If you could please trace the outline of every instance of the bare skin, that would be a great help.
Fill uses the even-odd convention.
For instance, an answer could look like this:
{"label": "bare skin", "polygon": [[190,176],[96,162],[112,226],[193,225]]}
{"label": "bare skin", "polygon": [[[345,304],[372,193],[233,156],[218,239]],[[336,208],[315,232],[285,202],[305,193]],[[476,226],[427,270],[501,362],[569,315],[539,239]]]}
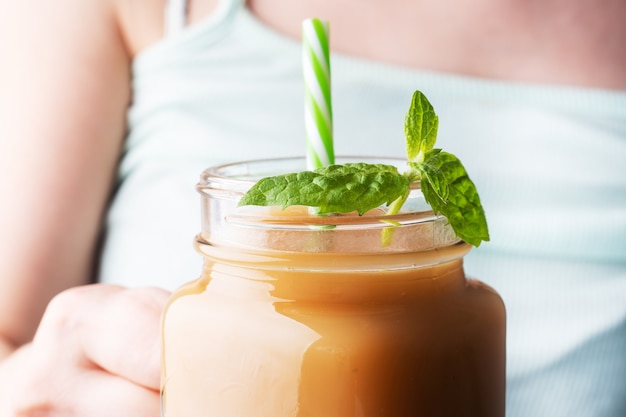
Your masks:
{"label": "bare skin", "polygon": [[539,1],[506,0],[500,1],[483,0],[464,2],[450,0],[438,1],[415,1],[393,0],[386,2],[365,1],[354,4],[329,0],[298,2],[286,2],[279,0],[249,0],[248,7],[266,24],[295,39],[299,39],[301,19],[312,16],[322,16],[332,22],[331,45],[336,51],[405,66],[497,79],[626,90],[626,24],[626,4],[619,0],[606,0],[600,3],[590,0],[565,1],[561,0]]}
{"label": "bare skin", "polygon": [[[111,191],[125,133],[125,114],[131,99],[130,65],[134,56],[163,37],[163,0],[22,0],[5,3],[0,18],[0,50],[4,59],[0,69],[0,166],[4,170],[0,178],[0,359],[0,416],[27,415],[65,416],[134,415],[158,415],[158,362],[152,357],[137,370],[137,362],[127,362],[128,346],[142,346],[143,351],[158,351],[158,314],[167,294],[150,289],[132,290],[96,285],[79,290],[65,290],[91,283],[101,223]],[[626,90],[626,4],[623,0],[530,1],[522,0],[458,2],[443,0],[412,1],[406,0],[344,2],[333,0],[250,0],[247,7],[272,29],[298,39],[301,19],[316,15],[332,21],[332,46],[335,51],[410,67],[499,79]],[[119,392],[115,410],[83,400],[89,387],[106,385],[112,396]],[[191,24],[207,17],[215,8],[218,0],[191,0],[188,19]],[[135,318],[131,323],[110,327],[103,333],[85,331],[90,328],[106,328],[106,317],[119,317],[124,312]],[[107,345],[117,334],[137,336],[122,345]],[[67,342],[70,329],[78,329],[82,343]],[[62,379],[77,396],[59,395]],[[107,346],[106,351],[92,352],[99,342]],[[61,293],[45,313],[48,302]]]}

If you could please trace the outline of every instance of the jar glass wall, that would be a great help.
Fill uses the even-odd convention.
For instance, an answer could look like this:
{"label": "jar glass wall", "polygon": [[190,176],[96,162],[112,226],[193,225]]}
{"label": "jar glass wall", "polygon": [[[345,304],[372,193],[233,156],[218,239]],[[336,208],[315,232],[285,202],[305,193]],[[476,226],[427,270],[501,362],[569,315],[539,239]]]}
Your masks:
{"label": "jar glass wall", "polygon": [[[174,293],[163,317],[163,416],[170,417],[222,416],[227,417],[326,417],[503,416],[505,375],[505,309],[497,293],[479,281],[466,279],[462,258],[471,248],[455,236],[445,218],[435,215],[424,201],[418,184],[414,184],[408,201],[398,215],[386,216],[384,206],[361,216],[354,214],[317,216],[307,207],[237,207],[238,199],[260,177],[304,170],[305,160],[297,158],[244,162],[205,170],[198,186],[202,199],[202,225],[196,245],[205,262],[201,276]],[[338,159],[338,163],[356,161],[385,163],[404,168],[400,160]]]}

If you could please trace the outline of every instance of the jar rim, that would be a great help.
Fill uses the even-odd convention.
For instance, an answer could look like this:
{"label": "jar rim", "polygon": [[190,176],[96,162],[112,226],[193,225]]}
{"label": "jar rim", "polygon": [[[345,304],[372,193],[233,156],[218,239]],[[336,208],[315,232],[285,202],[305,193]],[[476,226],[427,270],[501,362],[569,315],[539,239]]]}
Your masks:
{"label": "jar rim", "polygon": [[[200,193],[216,198],[238,200],[261,178],[281,174],[303,171],[307,169],[307,162],[305,157],[278,157],[265,159],[249,160],[227,163],[210,167],[203,171],[196,188]],[[393,222],[397,223],[433,221],[445,217],[434,212],[423,198],[419,181],[410,183],[410,195],[409,199],[413,204],[408,211],[406,206],[403,211],[395,215],[389,215],[381,210],[377,213],[373,211],[364,216],[355,216],[351,214],[334,214],[330,216],[311,216],[308,211],[299,216],[292,209],[286,216],[274,211],[266,223],[281,227],[297,227],[297,225],[314,226],[333,226],[365,224],[372,224],[376,227],[384,227],[384,223]],[[392,165],[402,172],[408,169],[406,159],[391,157],[353,156],[337,156],[336,160],[337,164],[362,162]],[[267,217],[268,209],[250,206],[246,208],[239,207],[238,213],[234,213],[229,217],[232,221],[244,224],[258,217]],[[281,171],[277,172],[276,165],[281,165]],[[420,199],[420,204],[415,205],[416,199]]]}
{"label": "jar rim", "polygon": [[[265,177],[306,170],[306,159],[302,157],[285,157],[279,158],[251,160],[224,164],[208,168],[201,175],[197,188],[202,196],[204,217],[201,236],[204,241],[215,244],[225,237],[229,243],[239,230],[251,235],[253,229],[265,235],[258,244],[266,245],[266,236],[280,231],[285,233],[294,232],[289,236],[298,236],[297,241],[307,240],[303,236],[317,235],[316,242],[322,242],[322,237],[331,236],[333,241],[339,240],[336,235],[353,236],[355,240],[368,236],[380,246],[380,234],[385,230],[393,229],[394,242],[404,242],[401,247],[387,249],[403,251],[426,250],[432,248],[453,245],[460,241],[444,216],[433,212],[432,208],[426,202],[418,183],[412,184],[408,199],[398,214],[386,214],[387,207],[382,206],[362,215],[352,213],[318,216],[307,207],[297,206],[284,209],[280,207],[238,206],[238,201],[257,180]],[[386,157],[337,156],[337,164],[361,162],[393,165],[401,172],[409,169],[405,159]],[[285,240],[284,235],[282,239],[274,239],[277,250],[301,250],[300,246],[284,246],[281,240]],[[362,251],[358,243],[351,246],[350,251]],[[239,244],[248,244],[247,238],[237,238]],[[324,250],[321,245],[316,250]]]}

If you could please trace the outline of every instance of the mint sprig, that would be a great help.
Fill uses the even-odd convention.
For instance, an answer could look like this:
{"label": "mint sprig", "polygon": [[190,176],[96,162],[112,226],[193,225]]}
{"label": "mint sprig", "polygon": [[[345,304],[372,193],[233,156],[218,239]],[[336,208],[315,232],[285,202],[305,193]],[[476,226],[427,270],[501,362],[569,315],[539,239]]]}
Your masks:
{"label": "mint sprig", "polygon": [[239,205],[280,206],[304,205],[317,208],[318,214],[345,213],[356,211],[359,215],[382,205],[388,205],[387,215],[397,214],[408,197],[410,183],[419,180],[424,197],[435,213],[440,213],[446,217],[458,237],[475,246],[489,240],[487,221],[476,188],[459,159],[454,155],[435,148],[439,120],[431,104],[419,90],[413,96],[409,110],[405,118],[405,136],[409,170],[401,174],[395,167],[389,165],[360,163],[327,166],[315,170],[264,178],[257,182],[240,200]]}

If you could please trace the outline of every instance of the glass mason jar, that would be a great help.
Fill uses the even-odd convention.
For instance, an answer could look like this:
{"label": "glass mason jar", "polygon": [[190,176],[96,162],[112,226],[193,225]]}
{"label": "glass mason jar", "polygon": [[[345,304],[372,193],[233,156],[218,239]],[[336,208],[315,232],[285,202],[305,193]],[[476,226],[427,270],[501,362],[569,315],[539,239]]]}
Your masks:
{"label": "glass mason jar", "polygon": [[[205,260],[201,277],[174,292],[163,316],[162,408],[164,417],[427,417],[445,416],[500,417],[504,415],[505,377],[505,310],[500,296],[492,289],[478,281],[465,278],[462,258],[471,248],[455,236],[445,218],[433,214],[423,198],[418,184],[413,184],[410,196],[399,215],[385,216],[383,207],[362,215],[315,216],[308,208],[237,207],[238,200],[255,181],[266,176],[305,170],[305,160],[296,158],[252,161],[219,166],[205,171],[198,186],[202,199],[202,227],[196,247]],[[341,159],[338,163],[362,161],[404,166],[400,160]]]}

